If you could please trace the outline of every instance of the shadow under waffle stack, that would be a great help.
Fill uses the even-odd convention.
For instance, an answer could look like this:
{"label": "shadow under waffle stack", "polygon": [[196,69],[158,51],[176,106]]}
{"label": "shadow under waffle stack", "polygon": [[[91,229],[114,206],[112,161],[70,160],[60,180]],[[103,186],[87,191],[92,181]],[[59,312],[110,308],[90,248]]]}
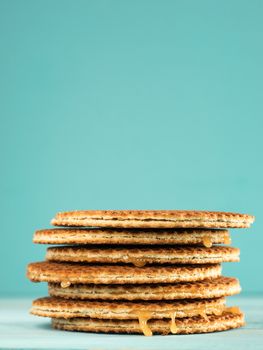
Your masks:
{"label": "shadow under waffle stack", "polygon": [[32,314],[52,318],[52,327],[65,330],[108,333],[179,334],[201,333],[217,331],[240,327],[244,324],[244,314],[236,307],[226,307],[224,297],[240,293],[239,279],[221,276],[221,263],[239,261],[239,249],[214,244],[231,244],[228,228],[235,227],[249,227],[254,220],[254,216],[234,213],[199,211],[137,211],[77,211],[57,214],[51,222],[55,225],[73,227],[41,230],[35,232],[33,242],[45,244],[62,244],[66,246],[47,248],[46,261],[28,264],[27,274],[28,278],[35,282],[43,281],[48,283],[50,297],[41,298],[34,301],[31,310]]}

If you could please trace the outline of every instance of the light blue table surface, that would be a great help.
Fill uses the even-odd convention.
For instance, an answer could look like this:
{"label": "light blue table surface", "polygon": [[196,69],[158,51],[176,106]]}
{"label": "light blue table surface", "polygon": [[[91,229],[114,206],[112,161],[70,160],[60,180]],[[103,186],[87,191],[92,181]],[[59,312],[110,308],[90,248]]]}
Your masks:
{"label": "light blue table surface", "polygon": [[31,299],[4,299],[0,300],[0,349],[75,349],[98,350],[110,349],[119,350],[141,350],[145,349],[150,350],[160,349],[179,350],[211,349],[252,350],[263,349],[263,295],[249,295],[229,298],[228,305],[239,305],[245,313],[247,324],[245,328],[228,331],[208,334],[192,335],[183,335],[159,336],[147,337],[135,335],[117,335],[95,334],[59,331],[51,329],[49,320],[44,318],[35,317],[28,314],[28,310],[31,303]]}

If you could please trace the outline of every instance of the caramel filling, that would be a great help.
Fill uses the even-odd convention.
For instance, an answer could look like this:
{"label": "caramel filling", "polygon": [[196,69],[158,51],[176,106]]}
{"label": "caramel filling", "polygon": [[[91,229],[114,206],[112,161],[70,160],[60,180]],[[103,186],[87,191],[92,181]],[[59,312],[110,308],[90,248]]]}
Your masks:
{"label": "caramel filling", "polygon": [[203,245],[208,248],[210,248],[212,245],[212,241],[210,237],[208,236],[204,236],[202,242],[203,240]]}
{"label": "caramel filling", "polygon": [[62,288],[66,288],[70,286],[72,284],[68,281],[62,281],[60,285],[61,285]]}
{"label": "caramel filling", "polygon": [[197,313],[203,318],[207,321],[209,321],[208,314],[213,314],[217,316],[221,315],[224,309],[224,306],[220,306],[216,307],[211,310],[206,310],[206,308],[205,307],[201,307],[196,310]]}
{"label": "caramel filling", "polygon": [[223,311],[219,310],[215,309],[214,311],[213,309],[213,314],[217,316],[220,316],[222,312]]}
{"label": "caramel filling", "polygon": [[76,217],[71,217],[67,218],[57,214],[56,217],[51,221],[54,223],[58,222],[61,223],[66,223],[70,221],[74,221],[93,220],[98,221],[96,220],[102,221],[100,220],[107,221],[130,221],[153,222],[187,222],[212,223],[222,224],[229,223],[245,224],[249,224],[254,222],[254,217],[245,218],[241,219],[235,219],[231,218],[227,219],[215,218],[216,219],[208,218],[197,217],[181,218],[171,218],[173,217],[165,218],[147,218],[129,217],[131,218],[125,217],[90,217],[84,216]]}
{"label": "caramel filling", "polygon": [[197,314],[199,315],[207,321],[208,321],[208,319],[205,307],[200,307],[196,309]]}
{"label": "caramel filling", "polygon": [[231,244],[231,239],[229,235],[227,235],[229,234],[225,235],[224,240],[224,244],[228,245]]}
{"label": "caramel filling", "polygon": [[175,322],[175,312],[172,312],[171,315],[171,317],[170,330],[172,334],[176,334],[178,329]]}
{"label": "caramel filling", "polygon": [[140,259],[130,259],[131,263],[135,266],[138,267],[142,267],[146,265],[146,262],[144,260]]}
{"label": "caramel filling", "polygon": [[137,313],[138,318],[140,327],[142,331],[145,336],[152,336],[152,332],[150,328],[147,323],[147,321],[151,318],[151,314],[148,312],[141,311]]}
{"label": "caramel filling", "polygon": [[239,307],[228,307],[225,309],[228,313],[229,312],[236,314],[241,314],[242,313]]}

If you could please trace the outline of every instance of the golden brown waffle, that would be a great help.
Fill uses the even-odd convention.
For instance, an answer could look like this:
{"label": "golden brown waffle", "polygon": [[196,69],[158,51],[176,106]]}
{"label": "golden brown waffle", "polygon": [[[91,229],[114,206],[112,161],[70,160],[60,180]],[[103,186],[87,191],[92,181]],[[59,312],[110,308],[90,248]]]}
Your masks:
{"label": "golden brown waffle", "polygon": [[217,277],[221,275],[221,268],[220,264],[192,265],[183,265],[179,266],[175,265],[163,266],[151,266],[139,267],[116,265],[88,265],[73,263],[41,262],[28,264],[27,275],[30,280],[37,282],[43,281],[48,282],[61,282],[63,287],[72,284],[83,283],[104,284],[151,283],[169,283],[195,281],[202,280],[206,278]]}
{"label": "golden brown waffle", "polygon": [[203,245],[209,247],[213,244],[230,244],[231,242],[229,232],[225,230],[197,229],[192,230],[190,229],[165,229],[145,230],[133,229],[109,229],[105,228],[97,229],[89,229],[60,228],[56,229],[48,229],[36,231],[33,238],[33,243],[52,244],[123,244],[158,244],[167,245],[171,244],[182,245],[188,244],[195,245]]}
{"label": "golden brown waffle", "polygon": [[225,307],[225,298],[220,298],[212,299],[181,301],[169,301],[150,302],[142,301],[138,302],[124,301],[107,302],[103,301],[91,301],[71,300],[55,297],[46,297],[34,300],[31,310],[32,314],[40,316],[56,318],[63,318],[86,317],[104,319],[117,319],[121,320],[128,319],[138,319],[138,315],[147,313],[151,319],[161,319],[171,317],[171,314],[177,318],[191,317],[200,315],[206,318],[206,315],[217,314],[217,315],[222,313]]}
{"label": "golden brown waffle", "polygon": [[56,296],[68,299],[110,300],[165,300],[188,299],[201,299],[222,297],[237,294],[241,291],[241,288],[238,279],[229,277],[220,277],[209,279],[203,281],[171,284],[161,284],[113,285],[105,285],[81,284],[71,285],[63,289],[59,283],[49,283],[48,289],[51,296]]}
{"label": "golden brown waffle", "polygon": [[47,249],[46,259],[50,261],[82,262],[93,263],[107,263],[111,264],[118,263],[129,263],[139,267],[141,267],[147,264],[200,264],[230,262],[234,262],[239,261],[239,249],[237,248],[221,246],[215,246],[210,248],[185,246],[181,247],[167,247],[159,246],[155,247],[147,246],[138,247],[98,246],[80,247],[75,246],[71,247],[52,247]]}
{"label": "golden brown waffle", "polygon": [[232,228],[242,228],[249,227],[254,221],[254,216],[243,214],[223,212],[180,210],[86,210],[82,211],[75,211],[58,213],[52,221],[52,224],[57,226],[104,227],[129,228]]}
{"label": "golden brown waffle", "polygon": [[206,333],[210,332],[221,331],[240,327],[244,325],[244,316],[242,312],[234,310],[234,311],[229,310],[224,312],[220,315],[212,315],[205,318],[200,316],[189,318],[183,318],[181,319],[170,317],[170,319],[156,320],[148,320],[148,315],[141,315],[140,321],[134,320],[107,320],[87,318],[71,318],[73,319],[56,318],[52,319],[52,324],[54,328],[72,331],[97,332],[106,333],[136,333],[148,335],[157,334],[170,334],[168,333],[179,334]]}

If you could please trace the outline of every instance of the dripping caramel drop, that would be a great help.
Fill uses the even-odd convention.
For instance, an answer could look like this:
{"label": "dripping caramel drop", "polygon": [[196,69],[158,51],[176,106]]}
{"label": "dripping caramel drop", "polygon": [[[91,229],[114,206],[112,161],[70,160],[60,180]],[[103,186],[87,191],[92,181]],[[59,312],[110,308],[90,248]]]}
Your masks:
{"label": "dripping caramel drop", "polygon": [[208,248],[210,248],[212,245],[212,241],[210,237],[208,236],[204,236],[202,242],[203,240],[203,245]]}
{"label": "dripping caramel drop", "polygon": [[138,267],[142,267],[146,265],[146,262],[144,260],[140,259],[131,259],[131,263],[135,266]]}
{"label": "dripping caramel drop", "polygon": [[231,244],[231,239],[229,235],[227,233],[224,238],[224,244],[228,245]]}
{"label": "dripping caramel drop", "polygon": [[213,310],[213,314],[217,316],[220,316],[222,313],[224,308],[222,307],[223,308],[218,308]]}
{"label": "dripping caramel drop", "polygon": [[172,334],[176,334],[178,329],[176,324],[175,321],[175,312],[172,312],[171,315],[171,317],[170,330]]}
{"label": "dripping caramel drop", "polygon": [[209,320],[205,309],[204,307],[200,307],[196,309],[197,314],[203,318],[207,321]]}
{"label": "dripping caramel drop", "polygon": [[140,327],[142,331],[145,336],[152,336],[152,332],[150,328],[147,323],[147,321],[151,318],[151,314],[147,312],[141,311],[140,310],[137,314],[139,322]]}
{"label": "dripping caramel drop", "polygon": [[242,313],[239,307],[227,307],[225,310],[228,312],[230,312],[234,314],[241,314]]}
{"label": "dripping caramel drop", "polygon": [[68,281],[62,281],[60,285],[61,285],[62,288],[67,288],[72,284]]}

